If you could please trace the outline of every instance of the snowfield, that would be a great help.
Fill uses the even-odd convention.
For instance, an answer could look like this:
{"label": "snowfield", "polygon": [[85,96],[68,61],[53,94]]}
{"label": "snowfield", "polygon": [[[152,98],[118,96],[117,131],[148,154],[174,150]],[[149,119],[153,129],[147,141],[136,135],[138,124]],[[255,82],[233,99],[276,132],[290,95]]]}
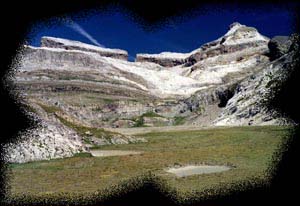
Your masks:
{"label": "snowfield", "polygon": [[184,53],[168,52],[162,52],[158,54],[149,54],[143,53],[137,54],[137,56],[151,58],[162,58],[179,59],[184,59],[190,56],[192,54],[188,53]]}
{"label": "snowfield", "polygon": [[[127,72],[135,74],[139,76],[149,83],[149,89],[153,94],[166,97],[170,95],[188,96],[197,91],[205,87],[198,81],[194,79],[189,77],[185,77],[178,74],[170,69],[163,69],[158,71],[140,66],[141,65],[134,62],[128,62],[107,57],[101,57],[105,62],[113,67],[121,70]],[[151,65],[155,67],[157,65],[153,64]]]}

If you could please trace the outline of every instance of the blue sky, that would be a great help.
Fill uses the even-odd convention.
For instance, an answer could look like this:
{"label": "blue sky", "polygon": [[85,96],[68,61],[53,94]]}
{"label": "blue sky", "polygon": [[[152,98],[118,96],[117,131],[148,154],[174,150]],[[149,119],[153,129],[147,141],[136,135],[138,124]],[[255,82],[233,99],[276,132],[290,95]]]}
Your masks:
{"label": "blue sky", "polygon": [[[257,28],[260,33],[266,36],[271,37],[278,35],[290,35],[292,32],[292,25],[293,15],[283,8],[270,8],[268,9],[252,10],[247,12],[238,8],[229,10],[216,11],[212,9],[204,14],[196,14],[188,18],[181,19],[173,18],[159,28],[151,31],[145,30],[130,17],[120,10],[114,10],[104,13],[96,12],[83,18],[75,18],[71,21],[59,21],[55,24],[48,26],[41,24],[35,27],[29,38],[29,44],[36,46],[40,46],[40,38],[43,36],[51,36],[70,39],[92,44],[97,44],[97,41],[101,45],[108,48],[118,48],[127,50],[130,56],[128,60],[132,60],[137,53],[159,53],[164,51],[179,52],[189,52],[199,47],[203,44],[218,38],[227,32],[228,27],[231,23],[236,22]],[[85,31],[85,35],[81,34]]]}

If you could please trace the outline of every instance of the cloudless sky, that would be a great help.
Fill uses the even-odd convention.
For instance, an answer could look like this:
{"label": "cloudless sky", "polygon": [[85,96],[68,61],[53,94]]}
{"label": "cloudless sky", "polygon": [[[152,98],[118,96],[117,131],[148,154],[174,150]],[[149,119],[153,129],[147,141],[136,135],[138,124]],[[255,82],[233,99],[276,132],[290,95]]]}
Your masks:
{"label": "cloudless sky", "polygon": [[[213,10],[209,11],[204,14],[194,15],[181,21],[177,21],[176,18],[173,18],[161,27],[152,31],[147,31],[120,10],[102,13],[98,12],[81,19],[72,20],[77,24],[86,32],[102,45],[108,48],[117,48],[126,50],[129,54],[131,62],[137,53],[159,53],[164,51],[179,52],[189,52],[199,47],[203,44],[218,38],[226,33],[230,24],[234,22],[238,22],[256,28],[262,34],[268,37],[272,37],[276,35],[289,35],[293,32],[292,27],[293,15],[285,9],[278,8],[268,9],[263,10],[251,10],[251,12],[246,12],[241,9],[226,10],[218,11]],[[73,29],[66,23],[59,23],[55,25],[50,26],[40,25],[36,27],[29,40],[29,44],[35,46],[39,46],[41,36],[50,36],[64,38],[83,42],[93,44],[89,39]]]}

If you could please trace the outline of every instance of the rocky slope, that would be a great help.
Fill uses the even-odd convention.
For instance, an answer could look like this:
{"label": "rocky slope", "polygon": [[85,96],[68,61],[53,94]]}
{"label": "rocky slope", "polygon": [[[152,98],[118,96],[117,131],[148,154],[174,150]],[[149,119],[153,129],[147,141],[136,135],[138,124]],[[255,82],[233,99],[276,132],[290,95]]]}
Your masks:
{"label": "rocky slope", "polygon": [[271,62],[265,65],[264,69],[259,72],[253,74],[241,82],[236,89],[232,99],[231,97],[220,115],[213,123],[218,126],[235,125],[267,125],[290,124],[294,123],[290,120],[285,118],[276,112],[266,107],[266,103],[272,98],[273,92],[278,86],[288,78],[289,74],[294,69],[293,65],[297,54],[292,46],[293,39],[297,38],[297,36],[285,37],[279,36],[275,37],[269,42],[270,56]]}
{"label": "rocky slope", "polygon": [[[30,146],[33,138],[30,138],[23,148],[13,146],[10,161],[17,161],[17,156],[22,157],[19,162],[35,160],[34,155],[39,156],[35,159],[45,159],[68,156],[81,151],[87,151],[89,147],[107,144],[113,144],[137,142],[144,140],[109,132],[109,128],[118,127],[165,126],[185,124],[203,126],[220,125],[241,125],[282,124],[284,120],[267,112],[258,102],[268,91],[268,85],[274,80],[267,77],[270,73],[279,75],[281,68],[285,67],[291,59],[286,48],[278,50],[278,45],[282,45],[282,40],[270,40],[255,29],[235,22],[224,35],[216,40],[205,44],[195,50],[185,54],[168,52],[157,54],[137,54],[136,62],[127,62],[127,51],[114,49],[102,48],[74,41],[50,37],[43,37],[41,41],[41,47],[24,46],[15,78],[16,89],[25,96],[29,106],[39,108],[42,112],[35,113],[46,123],[43,130],[36,130],[37,138],[47,136],[48,140],[41,140],[45,148],[59,133],[63,152],[54,153],[55,147],[49,146],[47,152],[41,150],[37,152],[37,146]],[[51,125],[58,125],[59,131],[55,131]],[[26,151],[31,151],[27,158],[23,158]],[[68,142],[70,138],[74,140],[74,144]],[[49,121],[49,115],[53,118]]]}
{"label": "rocky slope", "polygon": [[91,147],[112,144],[126,144],[146,141],[145,140],[103,130],[98,131],[93,128],[88,127],[72,119],[62,111],[56,107],[50,107],[38,101],[32,99],[26,104],[30,105],[27,109],[30,115],[38,121],[38,124],[36,128],[30,129],[21,134],[17,141],[6,146],[7,155],[5,157],[8,162],[21,163],[40,160],[47,160],[59,158],[70,157],[76,154],[76,153],[89,152]]}
{"label": "rocky slope", "polygon": [[66,157],[72,156],[77,153],[81,152],[85,152],[88,150],[84,145],[82,140],[75,131],[71,129],[60,123],[60,121],[52,114],[47,113],[40,107],[34,102],[30,102],[31,108],[32,108],[30,113],[33,118],[40,120],[39,124],[36,128],[28,130],[20,135],[19,141],[14,143],[10,143],[7,147],[7,154],[6,159],[10,162],[22,163],[30,161],[50,159]]}

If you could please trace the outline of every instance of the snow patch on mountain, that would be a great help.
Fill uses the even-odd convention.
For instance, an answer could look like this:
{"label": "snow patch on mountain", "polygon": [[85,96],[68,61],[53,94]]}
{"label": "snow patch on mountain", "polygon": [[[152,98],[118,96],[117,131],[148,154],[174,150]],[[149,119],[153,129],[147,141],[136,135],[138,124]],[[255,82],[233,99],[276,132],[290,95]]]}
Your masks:
{"label": "snow patch on mountain", "polygon": [[146,54],[141,53],[137,55],[143,57],[162,58],[170,58],[179,59],[183,59],[187,58],[190,54],[191,53],[184,53],[168,52],[162,52],[158,54],[148,54],[144,53]]}
{"label": "snow patch on mountain", "polygon": [[149,82],[151,86],[149,88],[153,93],[159,96],[163,95],[165,97],[169,95],[177,95],[188,96],[202,88],[203,90],[203,86],[197,81],[191,78],[181,76],[171,70],[166,69],[157,71],[155,70],[144,68],[133,62],[120,61],[115,59],[107,58],[103,58],[106,62],[106,63],[111,65],[115,68],[119,69],[123,71],[132,73],[137,75],[144,79],[145,81]]}

